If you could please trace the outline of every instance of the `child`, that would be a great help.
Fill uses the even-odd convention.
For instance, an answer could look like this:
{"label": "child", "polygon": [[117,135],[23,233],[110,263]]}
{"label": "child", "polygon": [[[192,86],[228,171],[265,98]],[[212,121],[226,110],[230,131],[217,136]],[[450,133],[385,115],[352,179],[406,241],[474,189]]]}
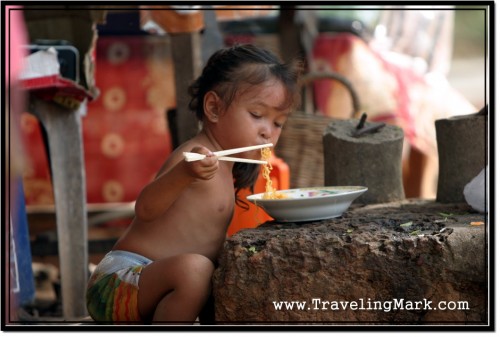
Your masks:
{"label": "child", "polygon": [[[212,152],[225,149],[277,142],[288,116],[298,103],[297,80],[301,69],[298,62],[282,63],[270,52],[251,45],[237,45],[217,52],[209,59],[201,75],[190,87],[191,107],[203,125],[199,134],[178,147],[168,158],[153,181],[142,190],[135,204],[135,217],[127,230],[97,267],[90,279],[87,294],[87,307],[93,320],[112,322],[194,322],[211,292],[211,279],[218,253],[222,246],[232,217],[236,194],[239,189],[253,186],[261,168],[257,165],[218,161]],[[187,151],[206,155],[205,160],[186,162],[182,153]],[[238,155],[245,158],[260,159],[260,149]]]}

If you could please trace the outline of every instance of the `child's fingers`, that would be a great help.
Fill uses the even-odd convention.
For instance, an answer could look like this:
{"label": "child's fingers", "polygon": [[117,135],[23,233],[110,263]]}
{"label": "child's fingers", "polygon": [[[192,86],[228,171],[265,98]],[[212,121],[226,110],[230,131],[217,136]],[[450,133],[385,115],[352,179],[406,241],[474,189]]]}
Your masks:
{"label": "child's fingers", "polygon": [[202,164],[207,167],[213,166],[218,164],[218,160],[217,156],[213,155],[214,154],[210,152],[210,154],[206,154],[206,157],[200,161],[201,163]]}
{"label": "child's fingers", "polygon": [[204,159],[196,161],[190,163],[192,172],[193,171],[194,175],[201,179],[208,180],[212,178],[216,173],[219,167],[219,162],[217,156],[214,155],[213,152],[206,148],[201,146],[195,146],[190,152],[198,153],[202,154],[206,156]]}
{"label": "child's fingers", "polygon": [[191,152],[196,153],[202,154],[207,156],[211,156],[213,155],[212,150],[211,152],[208,148],[201,146],[196,146],[192,148]]}
{"label": "child's fingers", "polygon": [[216,160],[214,165],[206,165],[200,162],[195,166],[193,168],[193,172],[194,176],[200,179],[207,180],[208,180],[214,177],[218,169],[218,161]]}

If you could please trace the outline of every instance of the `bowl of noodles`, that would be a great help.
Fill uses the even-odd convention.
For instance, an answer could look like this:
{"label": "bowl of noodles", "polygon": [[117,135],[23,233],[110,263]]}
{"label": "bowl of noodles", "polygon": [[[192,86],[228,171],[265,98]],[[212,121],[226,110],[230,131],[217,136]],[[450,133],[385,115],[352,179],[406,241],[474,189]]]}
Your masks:
{"label": "bowl of noodles", "polygon": [[355,199],[367,191],[367,187],[359,186],[331,186],[329,187],[319,187],[301,188],[260,193],[248,196],[247,200],[254,203],[261,208],[276,221],[283,222],[295,222],[320,220],[338,217],[342,215],[350,206]]}
{"label": "bowl of noodles", "polygon": [[270,158],[272,153],[269,148],[261,149],[261,157],[268,163],[262,166],[261,171],[265,181],[265,192],[247,196],[247,200],[255,204],[263,210],[276,221],[285,222],[295,222],[320,220],[338,217],[342,215],[350,206],[355,199],[367,191],[369,188],[362,186],[336,186],[318,187],[300,188],[284,190],[276,190],[273,186],[270,176],[272,169]]}

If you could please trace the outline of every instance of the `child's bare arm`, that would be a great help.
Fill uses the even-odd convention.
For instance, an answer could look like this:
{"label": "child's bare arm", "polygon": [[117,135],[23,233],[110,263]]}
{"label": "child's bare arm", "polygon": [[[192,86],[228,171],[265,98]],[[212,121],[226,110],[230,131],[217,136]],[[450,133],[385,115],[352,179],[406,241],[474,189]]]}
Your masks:
{"label": "child's bare arm", "polygon": [[189,162],[181,160],[170,169],[162,173],[142,190],[136,202],[135,209],[135,213],[136,217],[143,221],[149,221],[153,220],[164,213],[175,201],[183,190],[190,184],[197,180],[209,180],[213,178],[218,168],[218,161],[215,156],[211,156],[211,152],[207,149],[203,147],[195,147],[190,151],[208,155],[205,159],[199,161]]}

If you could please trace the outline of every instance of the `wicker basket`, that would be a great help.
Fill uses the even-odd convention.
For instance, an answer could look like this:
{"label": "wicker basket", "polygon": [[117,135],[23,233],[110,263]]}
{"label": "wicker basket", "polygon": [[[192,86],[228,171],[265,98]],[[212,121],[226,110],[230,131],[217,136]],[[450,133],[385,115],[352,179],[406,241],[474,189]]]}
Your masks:
{"label": "wicker basket", "polygon": [[[290,116],[283,130],[278,143],[275,149],[276,155],[281,158],[289,165],[290,171],[290,188],[312,187],[317,186],[324,186],[324,164],[323,141],[323,135],[326,128],[334,119],[317,113],[299,111]],[[359,101],[358,97],[349,81],[341,75],[334,73],[309,73],[302,78],[302,85],[307,86],[316,80],[321,79],[332,79],[338,81],[346,86],[351,96],[353,105],[352,117],[359,111]],[[306,90],[311,88],[306,86]]]}

